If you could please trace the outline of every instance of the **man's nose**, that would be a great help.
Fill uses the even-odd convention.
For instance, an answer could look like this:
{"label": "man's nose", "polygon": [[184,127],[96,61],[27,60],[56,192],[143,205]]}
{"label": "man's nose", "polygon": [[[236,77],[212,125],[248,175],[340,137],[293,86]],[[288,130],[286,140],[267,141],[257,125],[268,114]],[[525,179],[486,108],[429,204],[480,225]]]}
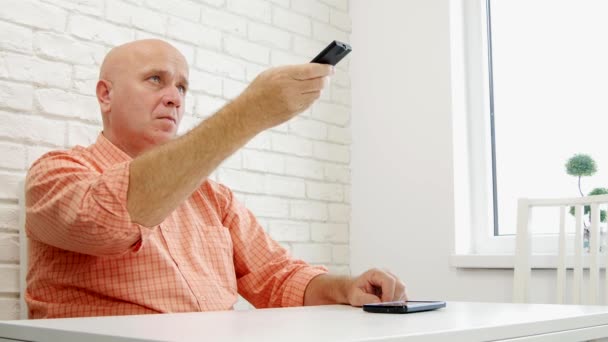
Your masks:
{"label": "man's nose", "polygon": [[163,95],[163,104],[166,106],[174,106],[178,108],[181,106],[182,102],[182,97],[178,88],[174,87],[167,87]]}

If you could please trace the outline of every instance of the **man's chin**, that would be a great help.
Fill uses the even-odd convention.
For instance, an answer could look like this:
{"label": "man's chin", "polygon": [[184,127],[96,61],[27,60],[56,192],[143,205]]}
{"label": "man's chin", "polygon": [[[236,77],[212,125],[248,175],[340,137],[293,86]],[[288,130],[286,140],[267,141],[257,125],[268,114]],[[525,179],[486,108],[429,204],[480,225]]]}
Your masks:
{"label": "man's chin", "polygon": [[157,140],[158,145],[163,144],[175,139],[177,136],[176,132],[171,132],[173,133],[167,133],[159,134],[156,140]]}
{"label": "man's chin", "polygon": [[149,144],[156,146],[164,144],[176,138],[177,134],[176,130],[169,131],[161,130],[156,130],[150,134],[147,134],[146,139],[147,140]]}

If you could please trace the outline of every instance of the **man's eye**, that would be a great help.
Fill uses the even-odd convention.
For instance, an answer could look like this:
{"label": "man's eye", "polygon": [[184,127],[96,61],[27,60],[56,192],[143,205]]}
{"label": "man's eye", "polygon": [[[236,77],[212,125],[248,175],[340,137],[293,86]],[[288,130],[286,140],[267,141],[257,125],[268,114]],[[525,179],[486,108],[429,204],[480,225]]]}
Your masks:
{"label": "man's eye", "polygon": [[178,91],[179,89],[180,94],[184,95],[186,92],[186,88],[183,86],[178,86]]}
{"label": "man's eye", "polygon": [[161,81],[160,77],[155,75],[156,76],[151,76],[149,79],[156,83],[160,83],[160,79]]}

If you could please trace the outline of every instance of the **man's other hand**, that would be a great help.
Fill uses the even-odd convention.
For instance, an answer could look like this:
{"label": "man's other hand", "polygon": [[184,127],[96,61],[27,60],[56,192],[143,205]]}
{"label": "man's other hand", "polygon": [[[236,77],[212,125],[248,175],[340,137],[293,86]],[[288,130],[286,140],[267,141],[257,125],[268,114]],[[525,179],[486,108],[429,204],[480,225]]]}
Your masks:
{"label": "man's other hand", "polygon": [[348,304],[354,306],[361,306],[366,304],[402,300],[407,300],[404,283],[396,276],[388,271],[377,269],[371,269],[357,277],[353,278],[346,276],[341,276],[326,274],[319,275],[311,279],[305,291],[304,301],[304,305]]}
{"label": "man's other hand", "polygon": [[350,305],[355,306],[361,306],[365,304],[403,300],[407,300],[404,283],[396,276],[390,272],[377,269],[371,269],[353,279],[348,290],[347,299]]}

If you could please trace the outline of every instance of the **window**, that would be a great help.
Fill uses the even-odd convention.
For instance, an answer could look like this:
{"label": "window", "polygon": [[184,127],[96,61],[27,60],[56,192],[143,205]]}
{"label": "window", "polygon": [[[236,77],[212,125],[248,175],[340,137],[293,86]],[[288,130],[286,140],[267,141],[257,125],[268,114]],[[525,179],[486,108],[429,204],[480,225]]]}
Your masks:
{"label": "window", "polygon": [[[608,30],[608,1],[600,0],[462,0],[455,12],[462,15],[462,21],[455,24],[462,33],[462,41],[453,35],[453,60],[455,66],[462,66],[465,85],[463,95],[454,90],[455,104],[462,98],[463,114],[455,117],[455,127],[458,120],[464,120],[460,139],[465,135],[465,142],[455,148],[455,158],[461,159],[461,180],[465,178],[469,187],[465,192],[470,208],[456,208],[470,213],[465,223],[473,228],[470,250],[476,253],[509,253],[513,251],[512,235],[515,231],[517,199],[523,197],[579,197],[577,178],[566,174],[565,163],[574,154],[583,153],[592,156],[598,167],[597,174],[581,179],[584,194],[597,187],[608,187],[608,143],[608,87],[608,44],[604,43]],[[556,230],[558,217],[551,208],[539,213],[535,210],[533,225],[536,231],[545,234],[535,245],[542,249],[551,245],[541,241],[553,241],[551,235]],[[454,13],[451,20],[458,21]],[[462,51],[462,60],[457,56]]]}
{"label": "window", "polygon": [[[608,46],[605,42],[608,31],[608,2],[601,0],[487,0],[490,6],[492,73],[494,114],[496,191],[493,196],[497,206],[496,235],[514,234],[517,197],[578,197],[577,179],[565,172],[565,163],[573,154],[582,153],[591,155],[599,166],[598,173],[583,180],[582,188],[585,194],[597,187],[608,187],[608,145],[604,143],[608,137]],[[542,224],[539,220],[536,231],[549,233],[554,225]]]}

